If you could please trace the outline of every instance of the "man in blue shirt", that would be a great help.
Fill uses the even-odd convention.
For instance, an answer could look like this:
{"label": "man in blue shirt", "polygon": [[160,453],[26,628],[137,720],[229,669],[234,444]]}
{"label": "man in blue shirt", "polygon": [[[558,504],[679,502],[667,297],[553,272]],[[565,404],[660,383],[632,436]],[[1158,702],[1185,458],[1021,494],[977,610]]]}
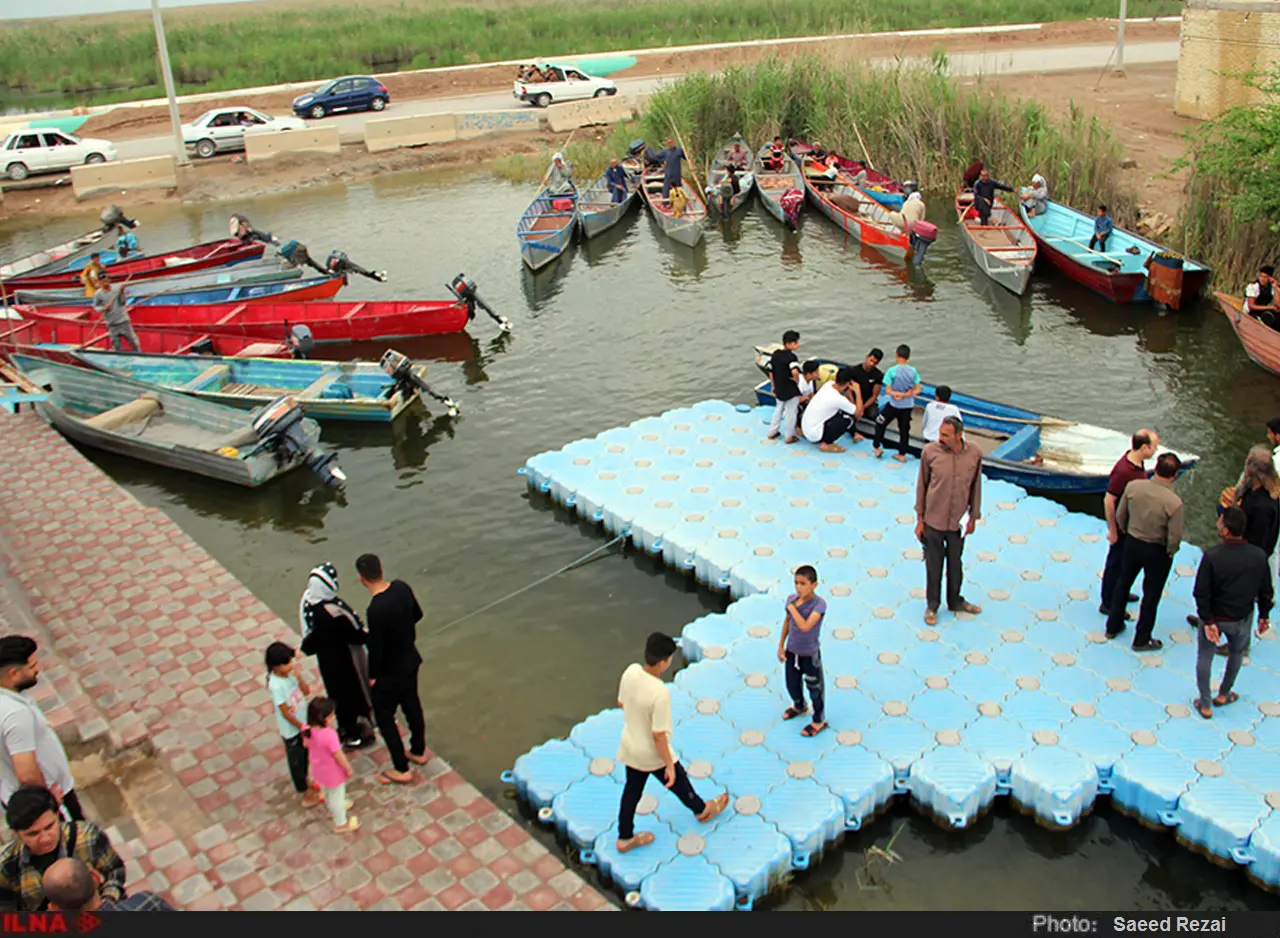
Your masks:
{"label": "man in blue shirt", "polygon": [[1094,227],[1094,233],[1089,242],[1089,249],[1093,250],[1096,244],[1098,251],[1106,253],[1106,243],[1113,230],[1113,223],[1108,213],[1108,206],[1104,204],[1098,206]]}
{"label": "man in blue shirt", "polygon": [[667,148],[663,151],[664,163],[664,176],[662,197],[665,199],[669,198],[671,190],[682,187],[681,161],[686,155],[681,147],[676,146],[673,139],[667,138]]}
{"label": "man in blue shirt", "polygon": [[605,180],[610,193],[612,202],[616,204],[624,201],[628,191],[628,181],[626,172],[620,165],[617,158],[612,158],[609,166],[605,173]]}
{"label": "man in blue shirt", "polygon": [[875,420],[875,432],[873,440],[873,453],[878,458],[882,456],[887,426],[890,421],[896,421],[899,437],[897,454],[893,457],[900,462],[906,462],[910,433],[911,418],[915,404],[915,397],[922,389],[919,373],[908,362],[911,352],[909,345],[902,344],[896,349],[896,363],[886,371],[877,404],[879,412]]}
{"label": "man in blue shirt", "polygon": [[121,260],[139,254],[139,243],[136,235],[122,224],[117,227],[116,251]]}

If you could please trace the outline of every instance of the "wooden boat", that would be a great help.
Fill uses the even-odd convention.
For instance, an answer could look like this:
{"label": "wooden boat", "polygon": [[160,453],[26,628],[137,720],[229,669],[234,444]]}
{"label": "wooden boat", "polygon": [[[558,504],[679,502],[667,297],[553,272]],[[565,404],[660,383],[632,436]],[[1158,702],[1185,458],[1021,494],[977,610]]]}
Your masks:
{"label": "wooden boat", "polygon": [[1246,313],[1242,299],[1217,291],[1214,295],[1221,310],[1225,314],[1249,358],[1261,367],[1280,377],[1280,332]]}
{"label": "wooden boat", "polygon": [[[862,173],[866,173],[864,181],[856,183],[867,195],[888,209],[893,210],[900,210],[905,202],[906,194],[901,183],[889,176],[874,169],[864,162],[847,158],[839,154],[828,151],[829,155],[835,158],[840,174],[854,180]],[[799,157],[811,154],[815,148],[810,144],[793,140],[791,144],[791,152]]]}
{"label": "wooden boat", "polygon": [[654,217],[664,234],[678,243],[690,247],[696,246],[704,237],[707,214],[706,206],[693,184],[688,180],[682,180],[682,188],[686,197],[686,204],[682,213],[678,216],[674,214],[670,200],[662,196],[664,172],[662,168],[644,171],[642,190],[644,199],[651,209]]}
{"label": "wooden boat", "polygon": [[[164,281],[150,281],[126,289],[126,304],[131,307],[157,305],[203,305],[268,301],[285,302],[298,302],[332,299],[344,286],[344,279],[335,277],[316,277],[307,279],[185,288],[181,286],[156,290],[151,286]],[[85,307],[92,306],[93,297],[75,296],[69,291],[62,292],[61,299],[45,299],[45,295],[37,291],[16,291],[19,304]]]}
{"label": "wooden boat", "polygon": [[[15,361],[34,382],[50,389],[49,400],[36,404],[37,411],[66,437],[81,445],[253,488],[305,464],[305,454],[259,440],[252,426],[253,414],[115,375],[15,355]],[[304,420],[300,431],[312,450],[318,448],[319,427],[312,420]]]}
{"label": "wooden boat", "polygon": [[603,174],[589,186],[581,191],[576,207],[578,215],[578,222],[585,238],[590,239],[616,225],[626,214],[634,203],[636,195],[635,183],[627,172],[628,178],[626,195],[621,202],[615,202]]}
{"label": "wooden boat", "polygon": [[[708,189],[707,196],[709,204],[726,218],[744,205],[750,197],[754,186],[756,166],[755,154],[740,135],[735,135],[713,158],[708,176]],[[719,190],[720,184],[725,178],[730,161],[730,155],[735,147],[739,148],[742,156],[742,166],[739,173],[739,191],[731,197],[727,206],[723,205]]]}
{"label": "wooden boat", "polygon": [[107,234],[104,229],[99,228],[85,233],[64,243],[51,247],[5,264],[0,264],[0,282],[37,272],[68,257],[72,257],[88,249],[99,242]]}
{"label": "wooden boat", "polygon": [[536,271],[557,259],[570,244],[578,216],[574,207],[575,197],[562,195],[554,196],[544,189],[528,207],[517,224],[516,233],[523,261],[531,269]]}
{"label": "wooden boat", "polygon": [[[265,405],[284,394],[294,395],[307,417],[320,421],[391,422],[419,397],[419,389],[392,376],[379,363],[176,355],[153,355],[87,350],[72,353],[81,363],[103,372],[118,374],[172,391],[248,410]],[[414,365],[414,372],[425,381],[426,365]]]}
{"label": "wooden boat", "polygon": [[[764,169],[766,153],[772,147],[768,143],[756,154],[755,186],[767,211],[778,221],[793,230],[797,229],[805,190],[804,180],[798,165],[784,155],[783,171],[775,172]],[[798,200],[794,195],[784,201],[784,196],[792,192],[799,194]],[[787,210],[788,206],[792,208],[791,214]]]}
{"label": "wooden boat", "polygon": [[[1021,209],[1022,217],[1036,239],[1040,256],[1069,277],[1108,299],[1118,303],[1149,302],[1154,300],[1149,288],[1147,262],[1166,252],[1161,246],[1116,226],[1108,240],[1106,253],[1089,249],[1095,218],[1051,200],[1046,213],[1029,216]],[[1210,276],[1211,270],[1202,263],[1183,258],[1181,284],[1175,295],[1166,295],[1165,303],[1176,309],[1200,292]]]}
{"label": "wooden boat", "polygon": [[[988,477],[1013,483],[1032,490],[1059,493],[1098,494],[1105,492],[1112,466],[1129,449],[1130,435],[1104,428],[1060,419],[953,391],[951,402],[961,410],[967,440],[983,450],[983,471]],[[756,346],[756,364],[767,376],[754,390],[758,404],[772,407],[775,403],[768,374],[769,357],[779,346]],[[926,443],[920,435],[924,404],[934,400],[935,387],[925,384],[913,414],[909,450],[917,456]],[[1178,452],[1184,473],[1200,460],[1197,455]],[[825,374],[832,374],[844,364],[819,357]],[[857,429],[869,438],[874,432],[874,423],[860,419]],[[1159,452],[1176,452],[1162,447]]]}
{"label": "wooden boat", "polygon": [[[257,283],[276,283],[300,280],[305,272],[303,268],[283,268],[273,262],[247,262],[228,269],[214,269],[149,280],[129,285],[128,295],[132,297],[150,296],[163,292],[221,286],[227,286]],[[92,304],[92,298],[85,295],[82,289],[14,290],[9,299],[15,303],[69,305]]]}
{"label": "wooden boat", "polygon": [[[139,281],[171,276],[177,273],[229,266],[262,257],[266,245],[259,241],[244,244],[234,238],[195,245],[178,251],[129,259],[106,266],[112,277],[121,282],[135,283]],[[80,272],[19,275],[0,282],[4,290],[74,288],[80,285]]]}
{"label": "wooden boat", "polygon": [[[79,349],[111,349],[107,331],[101,320],[70,320],[53,318],[45,320],[30,320],[13,323],[12,328],[0,333],[0,354],[20,354],[71,365],[80,364],[71,353]],[[291,352],[286,342],[234,336],[213,336],[195,329],[167,330],[135,326],[141,349],[145,353],[189,354],[206,355],[268,357],[289,357]]]}
{"label": "wooden boat", "polygon": [[[468,303],[461,301],[276,302],[269,299],[259,302],[233,304],[185,305],[144,305],[131,307],[129,315],[134,326],[213,335],[284,341],[293,325],[307,325],[318,344],[369,341],[385,341],[462,331],[473,314]],[[12,309],[24,318],[71,320],[87,323],[102,322],[99,313],[82,307],[47,307],[17,306]]]}
{"label": "wooden boat", "polygon": [[993,200],[993,206],[988,225],[982,225],[973,208],[973,191],[962,190],[957,193],[955,204],[959,225],[965,236],[964,240],[975,261],[988,277],[1018,295],[1025,293],[1033,269],[1037,251],[1036,240],[1019,215],[1011,210],[998,199]]}
{"label": "wooden boat", "polygon": [[48,393],[29,379],[25,374],[10,364],[0,361],[0,407],[13,415],[19,411],[21,404],[28,403],[33,404],[48,399]]}
{"label": "wooden boat", "polygon": [[793,149],[793,156],[801,169],[807,194],[820,211],[856,240],[889,256],[907,258],[913,254],[907,233],[896,225],[888,210],[852,184],[848,178],[838,174],[833,180],[810,171],[809,157],[802,154],[797,155]]}

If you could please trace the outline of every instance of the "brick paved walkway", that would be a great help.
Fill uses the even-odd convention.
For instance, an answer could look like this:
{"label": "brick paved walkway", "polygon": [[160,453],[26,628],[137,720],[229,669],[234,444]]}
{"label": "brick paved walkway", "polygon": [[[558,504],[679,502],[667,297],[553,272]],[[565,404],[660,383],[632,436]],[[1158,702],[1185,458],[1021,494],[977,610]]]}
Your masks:
{"label": "brick paved walkway", "polygon": [[121,844],[134,888],[161,890],[180,909],[590,910],[614,907],[434,754],[417,787],[378,786],[372,773],[388,761],[381,746],[352,760],[357,777],[348,790],[364,828],[354,837],[332,834],[324,808],[303,811],[289,781],[266,690],[261,654],[276,637],[296,645],[298,636],[160,511],[142,506],[33,415],[0,415],[0,463],[6,483],[0,506],[0,540],[11,577],[0,579],[0,620],[13,623],[33,613],[45,663],[40,700],[60,734],[70,743],[119,751],[135,747],[154,752],[174,774],[195,806],[188,816],[146,828],[142,836]]}

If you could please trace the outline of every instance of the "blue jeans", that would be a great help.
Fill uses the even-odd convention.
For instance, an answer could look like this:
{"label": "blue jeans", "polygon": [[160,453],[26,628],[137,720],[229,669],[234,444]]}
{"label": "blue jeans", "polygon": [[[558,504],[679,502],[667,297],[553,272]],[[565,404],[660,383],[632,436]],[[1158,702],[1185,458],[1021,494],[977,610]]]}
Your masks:
{"label": "blue jeans", "polygon": [[824,678],[819,653],[812,656],[798,656],[788,650],[785,656],[784,668],[786,685],[794,706],[802,710],[805,706],[804,694],[806,687],[813,705],[813,723],[824,723],[825,709]]}
{"label": "blue jeans", "polygon": [[[1229,652],[1223,678],[1218,691],[1221,696],[1231,692],[1244,656],[1250,648],[1251,640],[1252,615],[1242,620],[1216,623],[1221,635],[1227,639]],[[1200,707],[1212,707],[1212,695],[1210,687],[1211,672],[1217,646],[1207,639],[1204,625],[1198,630],[1198,642],[1196,672]]]}

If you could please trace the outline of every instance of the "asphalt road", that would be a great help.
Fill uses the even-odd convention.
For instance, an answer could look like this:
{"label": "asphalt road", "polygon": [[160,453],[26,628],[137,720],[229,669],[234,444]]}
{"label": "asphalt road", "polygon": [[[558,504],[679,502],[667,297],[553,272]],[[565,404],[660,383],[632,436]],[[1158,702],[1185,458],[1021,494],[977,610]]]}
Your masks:
{"label": "asphalt road", "polygon": [[[1008,50],[997,53],[959,53],[949,56],[950,72],[956,75],[1032,74],[1105,68],[1114,52],[1112,44],[1099,44]],[[462,111],[479,111],[529,107],[513,98],[509,91],[442,98],[395,101],[381,114],[366,112],[327,118],[322,122],[336,124],[344,139],[363,139],[364,122],[372,118],[421,115]],[[1125,65],[1158,64],[1178,61],[1179,41],[1128,43],[1125,50]],[[117,146],[121,160],[175,153],[172,134],[119,141]],[[618,81],[619,94],[627,96],[651,92],[679,75]]]}

